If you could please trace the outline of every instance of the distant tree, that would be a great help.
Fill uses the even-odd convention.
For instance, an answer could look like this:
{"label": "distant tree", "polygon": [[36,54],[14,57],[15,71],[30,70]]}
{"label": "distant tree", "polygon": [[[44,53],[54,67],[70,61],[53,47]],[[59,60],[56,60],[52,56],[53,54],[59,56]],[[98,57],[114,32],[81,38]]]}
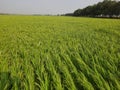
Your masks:
{"label": "distant tree", "polygon": [[66,16],[73,16],[73,13],[68,13],[66,14],[64,15]]}
{"label": "distant tree", "polygon": [[79,10],[74,11],[73,15],[74,13],[74,16],[83,16],[81,15],[82,13],[81,14],[82,9],[77,9]]}
{"label": "distant tree", "polygon": [[120,1],[116,3],[113,5],[114,10],[112,11],[114,11],[114,15],[118,15],[116,16],[120,15]]}
{"label": "distant tree", "polygon": [[88,6],[82,9],[80,9],[76,10],[73,14],[75,16],[90,16],[95,17],[100,15],[105,16],[113,17],[115,14],[116,16],[120,15],[120,1],[112,0],[105,0],[102,2],[100,2],[91,6]]}

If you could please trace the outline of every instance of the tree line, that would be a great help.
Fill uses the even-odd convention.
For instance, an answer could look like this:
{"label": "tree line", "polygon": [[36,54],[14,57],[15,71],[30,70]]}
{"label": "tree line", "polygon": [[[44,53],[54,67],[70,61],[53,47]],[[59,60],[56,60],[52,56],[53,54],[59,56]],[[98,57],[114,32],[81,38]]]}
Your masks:
{"label": "tree line", "polygon": [[105,0],[102,2],[100,2],[96,4],[89,6],[86,7],[82,9],[78,9],[74,11],[75,12],[71,14],[67,14],[65,15],[79,16],[83,16],[98,17],[120,17],[120,1],[112,0]]}

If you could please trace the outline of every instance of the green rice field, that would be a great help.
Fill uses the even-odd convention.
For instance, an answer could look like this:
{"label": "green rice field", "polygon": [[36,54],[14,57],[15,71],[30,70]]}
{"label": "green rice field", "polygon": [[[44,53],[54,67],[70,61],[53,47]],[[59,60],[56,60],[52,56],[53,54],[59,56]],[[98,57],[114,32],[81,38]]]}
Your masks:
{"label": "green rice field", "polygon": [[107,19],[93,18],[75,17],[53,16],[30,16],[8,15],[0,15],[0,90],[120,90],[120,19]]}

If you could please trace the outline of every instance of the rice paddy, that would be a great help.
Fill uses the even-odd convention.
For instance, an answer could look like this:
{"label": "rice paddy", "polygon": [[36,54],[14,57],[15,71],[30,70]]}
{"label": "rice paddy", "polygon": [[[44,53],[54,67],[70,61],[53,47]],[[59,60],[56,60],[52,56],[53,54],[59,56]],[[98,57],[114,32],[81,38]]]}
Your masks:
{"label": "rice paddy", "polygon": [[0,15],[0,90],[120,90],[120,20],[114,19],[109,19],[87,18],[70,17],[58,16],[26,16],[4,15]]}

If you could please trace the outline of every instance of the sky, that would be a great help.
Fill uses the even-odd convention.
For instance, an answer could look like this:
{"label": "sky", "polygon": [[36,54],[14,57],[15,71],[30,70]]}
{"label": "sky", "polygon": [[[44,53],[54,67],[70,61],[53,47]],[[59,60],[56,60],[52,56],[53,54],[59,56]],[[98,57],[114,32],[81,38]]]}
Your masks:
{"label": "sky", "polygon": [[71,13],[75,11],[75,10],[79,8],[83,8],[89,5],[92,5],[97,3],[101,1],[104,1],[102,0],[0,0],[0,13],[4,13],[17,14],[44,14],[42,15],[47,14],[51,14],[55,15],[58,14]]}

